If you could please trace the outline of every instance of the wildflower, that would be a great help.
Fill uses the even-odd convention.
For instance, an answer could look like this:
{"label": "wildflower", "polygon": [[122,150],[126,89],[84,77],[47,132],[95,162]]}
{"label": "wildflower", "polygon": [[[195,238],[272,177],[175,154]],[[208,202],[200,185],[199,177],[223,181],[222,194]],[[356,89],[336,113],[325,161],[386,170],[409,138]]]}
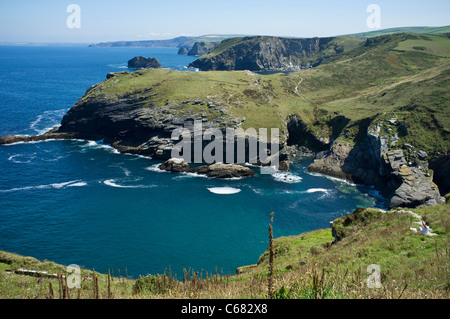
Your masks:
{"label": "wildflower", "polygon": [[37,281],[37,283],[41,283],[42,282],[42,278],[39,278]]}

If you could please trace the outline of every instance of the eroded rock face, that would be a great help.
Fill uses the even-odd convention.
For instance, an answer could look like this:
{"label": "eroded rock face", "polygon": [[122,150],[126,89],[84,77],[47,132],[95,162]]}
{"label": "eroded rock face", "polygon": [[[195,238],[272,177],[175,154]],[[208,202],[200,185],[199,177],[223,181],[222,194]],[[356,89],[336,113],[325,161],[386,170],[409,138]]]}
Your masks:
{"label": "eroded rock face", "polygon": [[374,135],[369,135],[363,144],[355,145],[341,141],[335,141],[326,155],[320,158],[316,158],[309,168],[310,171],[319,173],[347,180],[354,183],[363,184],[374,185],[390,198],[390,208],[401,207],[415,207],[423,205],[430,206],[445,202],[445,200],[440,195],[438,187],[434,184],[431,176],[427,176],[424,170],[407,161],[402,150],[398,149],[389,151],[385,144],[386,138],[374,138]]}
{"label": "eroded rock face", "polygon": [[390,203],[390,208],[401,207],[415,207],[424,205],[431,206],[445,202],[444,198],[440,196],[438,187],[433,183],[432,178],[425,176],[422,170],[417,167],[412,166],[408,166],[403,154],[402,150],[395,150],[382,154],[382,157],[387,168],[392,174],[399,184],[399,188],[395,189]]}

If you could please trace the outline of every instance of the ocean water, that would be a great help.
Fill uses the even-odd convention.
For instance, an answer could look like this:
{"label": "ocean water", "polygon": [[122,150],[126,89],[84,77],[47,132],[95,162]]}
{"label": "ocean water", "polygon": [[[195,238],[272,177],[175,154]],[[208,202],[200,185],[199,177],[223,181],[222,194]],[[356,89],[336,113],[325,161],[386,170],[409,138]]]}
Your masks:
{"label": "ocean water", "polygon": [[[162,273],[169,268],[181,278],[185,269],[234,273],[237,267],[255,263],[268,246],[268,228],[271,212],[275,212],[273,228],[275,237],[294,235],[329,226],[331,220],[353,211],[357,207],[384,206],[384,200],[371,188],[347,183],[307,172],[308,159],[292,164],[292,172],[261,176],[258,168],[252,167],[257,173],[257,177],[246,179],[218,180],[191,174],[177,174],[159,171],[157,167],[160,162],[144,157],[120,154],[110,147],[90,141],[68,140],[17,144],[0,147],[0,249],[68,265],[75,264],[102,272],[113,269],[116,274],[118,269],[135,278],[140,275]],[[105,79],[107,73],[125,70],[127,61],[137,55],[156,57],[164,67],[182,70],[195,58],[177,55],[177,50],[168,48],[116,48],[0,46],[0,135],[42,133],[59,123],[65,113],[89,87]]]}

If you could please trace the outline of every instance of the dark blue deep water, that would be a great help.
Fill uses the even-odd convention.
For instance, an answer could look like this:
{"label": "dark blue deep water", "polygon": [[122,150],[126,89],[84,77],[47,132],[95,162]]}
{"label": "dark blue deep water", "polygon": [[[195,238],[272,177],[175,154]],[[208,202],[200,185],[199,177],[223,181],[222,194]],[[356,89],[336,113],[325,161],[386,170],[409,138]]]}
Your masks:
{"label": "dark blue deep water", "polygon": [[[258,175],[254,178],[237,180],[218,180],[190,175],[180,175],[157,171],[158,161],[142,157],[119,154],[109,147],[86,141],[70,140],[0,146],[0,249],[68,265],[75,264],[103,272],[109,269],[127,271],[130,276],[161,273],[169,267],[181,277],[184,269],[214,271],[216,267],[224,273],[234,273],[236,267],[255,263],[268,246],[268,226],[271,212],[275,212],[274,225],[274,237],[293,235],[329,226],[330,221],[352,211],[358,206],[380,206],[383,202],[375,200],[377,193],[370,189],[307,173],[308,160],[296,163],[289,174]],[[127,61],[137,55],[156,57],[164,67],[182,70],[195,58],[177,55],[177,49],[157,48],[117,48],[0,46],[0,135],[42,133],[58,124],[65,113],[90,86],[104,80],[107,73],[125,70]],[[241,191],[234,194],[216,194],[209,189],[230,187]]]}

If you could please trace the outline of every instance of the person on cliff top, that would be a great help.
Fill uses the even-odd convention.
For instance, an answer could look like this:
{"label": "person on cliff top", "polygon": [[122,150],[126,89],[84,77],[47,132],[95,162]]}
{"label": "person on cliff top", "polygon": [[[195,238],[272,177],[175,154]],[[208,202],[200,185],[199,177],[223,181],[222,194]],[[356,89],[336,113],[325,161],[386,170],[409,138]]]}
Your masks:
{"label": "person on cliff top", "polygon": [[409,228],[412,230],[417,231],[425,235],[428,235],[429,233],[429,231],[430,227],[428,222],[424,222],[422,218],[421,221],[423,227],[418,227],[417,229],[415,228]]}

